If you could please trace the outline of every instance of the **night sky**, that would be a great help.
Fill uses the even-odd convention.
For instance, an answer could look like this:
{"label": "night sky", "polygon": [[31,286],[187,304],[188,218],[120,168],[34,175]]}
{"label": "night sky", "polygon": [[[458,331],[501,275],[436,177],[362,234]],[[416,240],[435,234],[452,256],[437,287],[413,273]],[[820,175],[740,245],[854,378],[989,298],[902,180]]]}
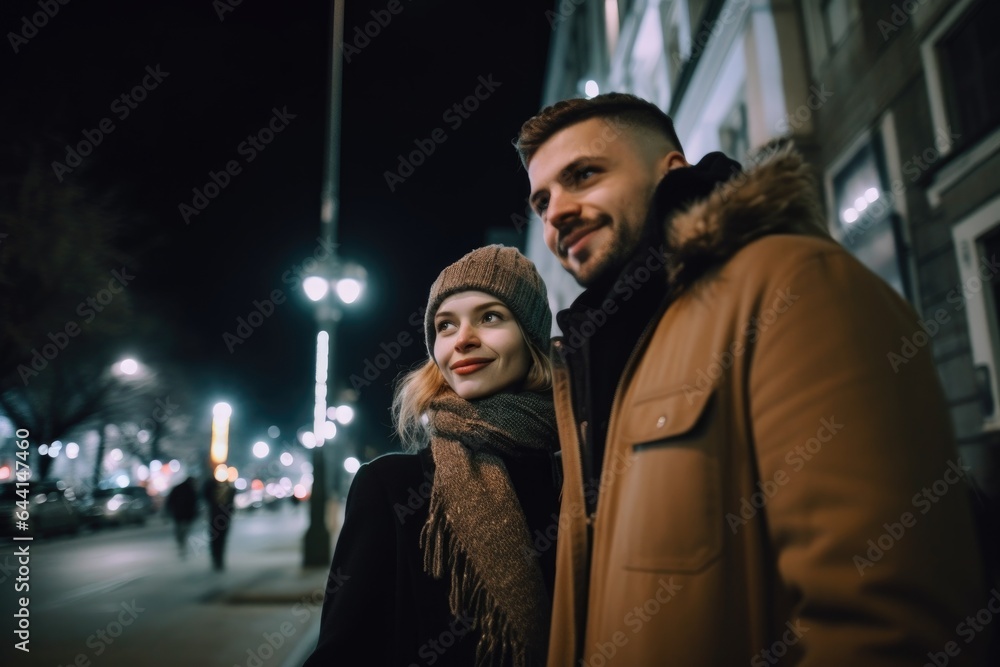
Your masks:
{"label": "night sky", "polygon": [[[211,403],[224,398],[234,405],[233,446],[248,445],[273,422],[287,434],[311,420],[316,325],[313,310],[301,291],[298,270],[319,248],[319,210],[327,115],[331,8],[316,2],[118,2],[68,2],[33,33],[21,19],[41,11],[35,0],[3,3],[4,92],[0,108],[5,133],[41,147],[46,161],[66,164],[48,172],[56,186],[74,183],[99,196],[110,196],[116,209],[135,225],[123,250],[134,279],[128,288],[136,313],[154,313],[161,323],[155,336],[134,336],[131,352],[183,375],[205,405],[185,406],[208,425]],[[444,266],[485,241],[488,227],[512,229],[511,214],[523,212],[528,181],[509,143],[523,121],[539,109],[551,29],[545,14],[552,2],[491,3],[484,5],[448,0],[348,1],[344,33],[351,48],[344,72],[339,253],[368,269],[365,299],[346,313],[337,338],[336,367],[343,386],[405,331],[414,341],[370,386],[360,389],[358,442],[380,452],[398,448],[389,431],[390,385],[398,371],[425,357],[421,330],[412,316],[423,311],[429,285]],[[277,289],[284,300],[243,343],[226,345],[224,337]],[[431,143],[435,150],[402,182],[387,183],[385,172],[399,169],[399,157]],[[65,148],[97,135],[101,143],[74,168]],[[474,112],[459,114],[453,107],[478,89],[486,97]],[[198,200],[193,189],[216,196]]]}

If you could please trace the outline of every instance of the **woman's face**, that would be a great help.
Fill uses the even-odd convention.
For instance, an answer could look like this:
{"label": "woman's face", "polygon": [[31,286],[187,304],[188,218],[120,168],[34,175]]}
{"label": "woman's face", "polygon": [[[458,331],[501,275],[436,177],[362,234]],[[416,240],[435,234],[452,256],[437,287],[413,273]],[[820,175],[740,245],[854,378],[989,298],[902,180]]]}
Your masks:
{"label": "woman's face", "polygon": [[464,400],[486,397],[521,383],[527,375],[532,362],[528,347],[513,313],[495,297],[479,291],[465,291],[450,296],[441,303],[434,318],[435,331],[434,358],[447,383]]}

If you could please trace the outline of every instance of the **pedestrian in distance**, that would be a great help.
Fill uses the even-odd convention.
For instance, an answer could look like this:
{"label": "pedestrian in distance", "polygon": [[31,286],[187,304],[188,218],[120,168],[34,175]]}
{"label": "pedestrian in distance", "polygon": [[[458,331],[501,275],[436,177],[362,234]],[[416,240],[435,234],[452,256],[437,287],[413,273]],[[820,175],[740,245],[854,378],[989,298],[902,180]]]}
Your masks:
{"label": "pedestrian in distance", "polygon": [[232,484],[227,481],[219,481],[211,477],[206,481],[203,491],[208,509],[208,526],[211,556],[213,569],[220,571],[224,569],[226,543],[235,507],[235,490]]}
{"label": "pedestrian in distance", "polygon": [[175,533],[180,558],[186,558],[189,534],[192,523],[197,516],[198,496],[194,479],[189,476],[172,488],[167,497],[165,506],[174,523]]}
{"label": "pedestrian in distance", "polygon": [[544,284],[533,264],[513,248],[494,245],[476,249],[443,271],[432,286],[425,315],[425,331],[429,360],[399,380],[392,409],[398,434],[413,451],[380,457],[360,467],[351,487],[327,585],[318,644],[306,666],[332,665],[470,667],[474,665],[543,665],[545,660],[556,550],[532,537],[554,534],[558,515],[558,481],[555,462],[557,439],[547,350],[551,333],[551,317]]}
{"label": "pedestrian in distance", "polygon": [[549,666],[610,665],[852,665],[976,664],[993,630],[985,626],[971,643],[961,632],[966,619],[985,608],[990,597],[977,547],[964,464],[959,460],[948,411],[929,346],[895,364],[901,341],[922,330],[918,316],[904,299],[830,237],[808,166],[789,145],[773,144],[756,156],[747,170],[721,153],[710,153],[693,166],[686,158],[670,118],[654,105],[630,95],[614,93],[556,103],[525,122],[516,141],[547,248],[585,290],[556,320],[562,333],[553,343],[554,383],[564,474]]}

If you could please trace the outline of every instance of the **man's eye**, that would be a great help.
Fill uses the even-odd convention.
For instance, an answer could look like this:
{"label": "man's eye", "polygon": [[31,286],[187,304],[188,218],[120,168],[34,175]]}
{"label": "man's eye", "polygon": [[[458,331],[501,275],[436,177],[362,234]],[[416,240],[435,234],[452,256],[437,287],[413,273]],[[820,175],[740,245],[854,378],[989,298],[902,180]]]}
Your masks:
{"label": "man's eye", "polygon": [[576,170],[576,180],[584,180],[595,174],[596,174],[596,170],[590,167],[584,167]]}
{"label": "man's eye", "polygon": [[548,199],[544,200],[540,200],[536,203],[535,210],[536,214],[542,217],[547,209],[548,205]]}

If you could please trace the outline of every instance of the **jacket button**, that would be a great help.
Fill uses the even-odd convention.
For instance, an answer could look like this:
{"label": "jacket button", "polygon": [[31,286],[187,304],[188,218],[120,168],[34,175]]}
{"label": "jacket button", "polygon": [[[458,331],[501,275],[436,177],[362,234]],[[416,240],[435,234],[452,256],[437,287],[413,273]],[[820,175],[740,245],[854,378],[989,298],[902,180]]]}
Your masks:
{"label": "jacket button", "polygon": [[665,424],[667,420],[667,419],[665,415],[661,415],[658,419],[656,423],[656,427],[658,428],[662,428]]}

